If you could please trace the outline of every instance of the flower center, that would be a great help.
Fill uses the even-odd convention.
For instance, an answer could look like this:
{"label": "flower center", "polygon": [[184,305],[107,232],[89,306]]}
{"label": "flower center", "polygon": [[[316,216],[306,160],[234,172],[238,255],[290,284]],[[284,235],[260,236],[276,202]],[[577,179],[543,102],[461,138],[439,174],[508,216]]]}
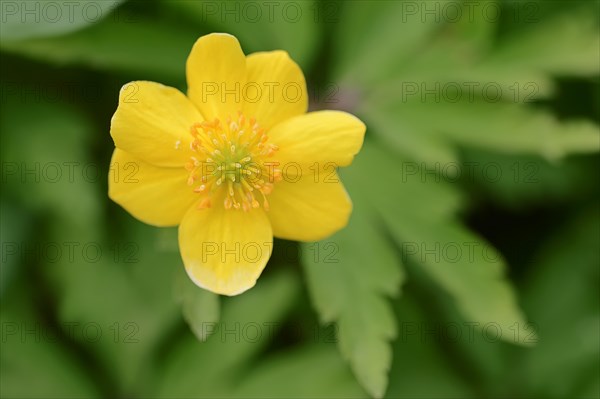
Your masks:
{"label": "flower center", "polygon": [[222,201],[224,208],[248,211],[261,205],[268,211],[269,207],[267,196],[273,189],[274,183],[282,179],[278,161],[268,160],[279,150],[276,145],[268,143],[268,136],[253,118],[248,119],[240,112],[236,120],[228,116],[223,124],[218,118],[211,122],[195,123],[190,130],[193,140],[189,146],[195,154],[185,166],[189,174],[187,184],[194,187],[193,191],[204,196],[198,205],[199,209],[209,208],[214,204]]}

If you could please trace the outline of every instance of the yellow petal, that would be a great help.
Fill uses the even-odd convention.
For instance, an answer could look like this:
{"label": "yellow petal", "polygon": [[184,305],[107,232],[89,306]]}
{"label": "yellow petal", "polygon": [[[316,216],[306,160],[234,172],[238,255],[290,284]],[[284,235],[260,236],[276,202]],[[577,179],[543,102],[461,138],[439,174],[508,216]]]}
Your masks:
{"label": "yellow petal", "polygon": [[188,95],[207,120],[211,121],[215,118],[224,119],[228,116],[236,117],[238,112],[242,110],[243,103],[242,94],[242,89],[246,81],[246,59],[238,41],[234,36],[222,33],[215,33],[200,37],[194,45],[187,60],[186,69],[188,88]]}
{"label": "yellow petal", "polygon": [[237,210],[225,210],[222,206],[199,210],[193,208],[185,215],[179,229],[179,245],[186,271],[196,285],[216,293],[226,295],[237,295],[253,287],[265,266],[271,254],[273,239],[272,230],[268,219],[262,209],[254,209],[248,212]]}
{"label": "yellow petal", "polygon": [[312,173],[312,169],[318,168],[325,169],[349,165],[352,161],[354,156],[360,149],[362,145],[366,128],[363,122],[351,114],[339,111],[319,111],[291,118],[275,126],[269,134],[270,142],[280,146],[275,158],[282,164],[285,174],[295,174],[294,170],[298,169],[297,164],[301,167],[300,172],[304,175]]}
{"label": "yellow petal", "polygon": [[154,166],[120,149],[115,149],[112,157],[108,182],[109,190],[109,197],[138,219],[148,224],[159,226],[173,226],[179,224],[185,213],[199,198],[186,183],[187,173],[183,167],[175,168],[166,168]]}
{"label": "yellow petal", "polygon": [[243,95],[245,100],[244,111],[245,115],[256,118],[260,126],[268,129],[280,122],[297,115],[303,114],[307,111],[308,103],[308,97],[305,79],[301,69],[289,56],[286,51],[273,51],[271,52],[261,52],[252,54],[247,57],[247,82],[244,88]]}
{"label": "yellow petal", "polygon": [[120,93],[118,107],[111,121],[111,133],[116,147],[121,149],[147,162],[162,166],[182,166],[189,158],[189,144],[191,140],[190,129],[193,124],[203,120],[200,114],[184,94],[177,90],[154,82],[136,81],[124,85]]}
{"label": "yellow petal", "polygon": [[339,180],[337,173],[333,172],[330,176],[321,175],[317,177],[318,183],[315,183],[315,176],[306,175],[301,177],[297,177],[298,181],[282,181],[276,184],[273,191],[268,197],[270,209],[267,213],[271,222],[274,236],[280,238],[301,241],[315,241],[324,239],[347,225],[352,209],[352,203],[345,189]]}

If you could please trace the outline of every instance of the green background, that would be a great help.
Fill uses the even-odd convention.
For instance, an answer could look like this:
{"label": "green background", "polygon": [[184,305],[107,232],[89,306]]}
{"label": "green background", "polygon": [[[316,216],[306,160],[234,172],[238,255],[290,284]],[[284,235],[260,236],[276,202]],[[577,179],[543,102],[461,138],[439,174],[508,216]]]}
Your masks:
{"label": "green background", "polygon": [[[52,2],[2,1],[0,130],[2,165],[1,218],[1,396],[31,398],[338,397],[485,398],[600,397],[599,200],[600,98],[599,2],[595,1],[325,1],[219,2],[167,0],[151,2],[101,1]],[[300,64],[307,78],[312,109],[343,109],[360,117],[368,126],[363,150],[341,176],[355,204],[349,227],[320,243],[275,242],[274,253],[255,288],[238,297],[222,298],[195,287],[185,276],[177,248],[176,229],[157,229],[137,221],[107,197],[107,178],[113,143],[108,132],[121,85],[133,80],[153,80],[185,91],[185,60],[196,38],[213,31],[235,34],[246,53],[283,48]]]}

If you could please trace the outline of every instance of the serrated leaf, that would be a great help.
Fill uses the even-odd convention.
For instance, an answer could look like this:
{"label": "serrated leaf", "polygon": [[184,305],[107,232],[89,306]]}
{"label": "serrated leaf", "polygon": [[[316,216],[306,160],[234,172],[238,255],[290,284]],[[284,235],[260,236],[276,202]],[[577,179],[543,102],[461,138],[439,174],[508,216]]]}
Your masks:
{"label": "serrated leaf", "polygon": [[[402,224],[412,224],[416,220],[434,222],[454,214],[462,208],[463,199],[461,193],[454,187],[446,183],[432,170],[422,171],[422,163],[401,157],[383,149],[383,145],[375,140],[366,140],[352,166],[342,171],[343,181],[351,193],[358,193],[368,200],[369,209],[373,209],[387,217],[388,212],[396,218],[395,222]],[[377,135],[376,131],[371,134]]]}
{"label": "serrated leaf", "polygon": [[[410,271],[410,278],[405,295],[401,298],[397,312],[402,329],[398,340],[395,345],[396,359],[392,372],[397,376],[398,380],[390,389],[398,397],[465,397],[478,396],[474,393],[468,393],[449,395],[448,391],[462,390],[484,392],[493,397],[505,397],[516,391],[507,378],[506,371],[510,360],[506,354],[520,350],[525,352],[531,348],[513,346],[497,337],[497,325],[476,328],[476,323],[467,318],[455,302],[424,269],[408,260],[407,267]],[[502,331],[503,335],[514,334],[516,330],[527,335],[534,329],[527,330],[527,326],[511,326],[516,328]],[[476,369],[476,377],[461,367],[456,367],[457,355],[461,362],[472,370]],[[410,360],[415,358],[421,359],[417,365]],[[436,384],[426,384],[432,379],[436,379]]]}
{"label": "serrated leaf", "polygon": [[[594,76],[600,68],[600,31],[598,27],[598,11],[593,2],[584,3],[578,2],[573,9],[551,14],[539,11],[548,7],[547,3],[505,4],[496,1],[476,2],[438,2],[433,5],[424,2],[363,2],[355,1],[342,8],[340,13],[343,18],[336,32],[348,46],[340,46],[334,65],[335,77],[342,80],[343,85],[359,91],[363,94],[362,104],[369,104],[373,99],[390,101],[404,95],[416,85],[420,98],[427,97],[426,102],[433,103],[430,92],[446,93],[454,87],[460,87],[463,97],[489,95],[505,101],[528,102],[553,95],[555,91],[553,76]],[[523,29],[513,29],[497,40],[492,40],[491,33],[498,28],[500,19],[489,15],[490,8],[519,22]],[[357,28],[363,24],[369,24],[363,29]]]}
{"label": "serrated leaf", "polygon": [[[365,1],[341,2],[331,9],[332,15],[337,23],[336,39],[339,45],[335,50],[334,76],[345,82],[360,82],[365,84],[402,68],[404,61],[421,52],[427,41],[442,25],[439,18],[428,18],[424,21],[420,12],[427,4],[427,0],[409,1]],[[449,1],[444,0],[437,3],[438,8]]]}
{"label": "serrated leaf", "polygon": [[[401,80],[397,85],[391,80],[384,93],[390,93],[394,87],[398,93],[398,84],[413,82],[423,86],[419,94],[431,90],[441,92],[454,85],[460,86],[463,91],[463,98],[469,95],[472,89],[475,94],[501,99],[508,102],[529,102],[555,94],[554,76],[595,76],[600,68],[600,30],[598,24],[598,6],[594,7],[592,2],[577,2],[571,8],[548,14],[547,9],[555,6],[554,2],[539,1],[526,3],[509,2],[500,7],[490,7],[482,2],[470,3],[471,13],[465,11],[458,23],[449,23],[447,27],[449,31],[437,38],[396,77]],[[498,21],[487,12],[497,8],[514,23],[506,35],[500,36],[497,43],[487,46],[486,51],[473,51],[471,44],[476,38],[463,32],[465,27],[491,29]],[[483,22],[477,19],[485,15]],[[438,18],[445,18],[443,12]]]}
{"label": "serrated leaf", "polygon": [[[553,161],[572,153],[591,153],[600,151],[600,128],[592,122],[583,120],[561,122],[554,116],[548,112],[513,103],[495,103],[476,100],[457,102],[429,102],[411,101],[400,104],[370,104],[370,109],[380,108],[379,112],[395,113],[397,119],[407,126],[413,127],[416,132],[427,130],[429,135],[439,139],[469,147],[477,147],[493,151],[512,154],[536,154]],[[406,128],[396,134],[400,134],[411,129]]]}
{"label": "serrated leaf", "polygon": [[[497,251],[470,232],[455,219],[453,207],[439,207],[437,213],[434,207],[427,205],[434,199],[438,201],[443,198],[444,192],[450,189],[446,184],[423,180],[424,173],[418,168],[412,184],[399,178],[396,172],[403,162],[376,145],[365,146],[352,169],[360,169],[362,173],[351,173],[351,185],[359,187],[369,195],[369,200],[377,211],[407,258],[419,264],[437,282],[452,295],[458,306],[467,319],[480,323],[480,327],[493,322],[504,332],[516,323],[524,324],[524,318],[516,303],[514,292],[504,277],[504,263]],[[510,340],[511,336],[503,333],[502,338]],[[371,176],[379,176],[376,181]],[[387,180],[386,186],[380,183]]]}
{"label": "serrated leaf", "polygon": [[444,133],[457,142],[466,146],[477,146],[502,152],[515,153],[538,154],[550,160],[555,160],[573,153],[592,153],[600,151],[600,128],[592,122],[583,120],[562,122],[549,113],[514,104],[495,104],[477,102],[469,105],[462,104],[455,107],[448,105],[437,107],[432,107],[431,112],[435,114],[434,118],[439,118],[445,122],[443,126],[436,127],[440,132]]}
{"label": "serrated leaf", "polygon": [[[575,2],[568,10],[548,15],[544,15],[545,8],[552,7],[552,2],[542,2],[532,3],[527,6],[521,6],[519,20],[523,24],[523,29],[515,30],[513,34],[504,39],[486,62],[488,65],[495,64],[507,69],[530,70],[536,70],[555,75],[595,76],[600,68],[600,29],[599,22],[600,12],[596,1],[589,2]],[[513,7],[519,8],[518,4],[514,2]]]}
{"label": "serrated leaf", "polygon": [[[390,341],[396,336],[396,324],[390,303],[386,297],[394,296],[398,294],[403,277],[402,269],[395,252],[385,237],[369,217],[367,208],[357,207],[354,211],[348,226],[330,238],[315,244],[304,244],[303,249],[303,262],[313,302],[324,323],[337,322],[339,327],[339,345],[342,355],[348,360],[353,371],[360,383],[371,396],[379,398],[383,397],[388,381],[387,374],[391,365],[392,357]],[[316,254],[315,248],[322,252],[328,248],[335,248],[334,257],[325,257],[322,253]]]}
{"label": "serrated leaf", "polygon": [[532,344],[536,342],[534,335],[515,338],[511,332],[515,325],[522,326],[526,325],[524,316],[517,304],[515,293],[505,276],[505,264],[496,250],[454,220],[447,220],[444,224],[413,226],[401,226],[391,223],[387,224],[390,230],[409,257],[452,296],[458,308],[468,320],[477,323],[479,328],[494,328],[499,337],[510,342],[525,344]]}
{"label": "serrated leaf", "polygon": [[[423,1],[373,1],[367,2],[355,1],[344,4],[340,11],[341,20],[336,31],[340,38],[340,45],[334,60],[334,76],[341,81],[342,85],[357,89],[363,94],[363,103],[369,103],[372,97],[378,99],[395,99],[412,89],[406,85],[418,85],[419,95],[426,91],[446,91],[447,87],[460,86],[466,96],[474,89],[477,93],[498,89],[502,98],[515,98],[519,101],[528,100],[550,95],[554,89],[553,83],[543,71],[530,68],[507,68],[501,64],[486,61],[494,49],[493,33],[498,29],[498,20],[488,16],[489,10],[499,8],[497,1],[463,2],[442,1],[434,3]],[[356,28],[364,25],[364,29]]]}
{"label": "serrated leaf", "polygon": [[370,131],[377,135],[388,145],[405,159],[413,161],[420,161],[430,166],[442,164],[450,164],[458,162],[458,155],[449,143],[433,131],[426,128],[426,126],[421,126],[408,118],[404,118],[402,114],[397,112],[387,112],[378,107],[374,107],[363,110]]}

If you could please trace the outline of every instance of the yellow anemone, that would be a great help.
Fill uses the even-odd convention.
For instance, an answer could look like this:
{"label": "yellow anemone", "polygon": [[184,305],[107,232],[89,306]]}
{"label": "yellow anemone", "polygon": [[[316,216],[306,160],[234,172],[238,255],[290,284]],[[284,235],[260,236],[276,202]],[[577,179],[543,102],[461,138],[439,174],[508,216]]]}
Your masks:
{"label": "yellow anemone", "polygon": [[348,113],[336,111],[307,112],[308,98],[305,80],[301,70],[285,51],[260,52],[245,56],[236,37],[219,33],[200,37],[194,45],[186,64],[188,91],[187,97],[176,89],[152,82],[138,81],[127,84],[120,91],[119,104],[111,123],[111,134],[116,147],[111,162],[108,196],[140,221],[157,226],[179,226],[179,243],[182,259],[189,277],[199,286],[219,294],[236,295],[253,287],[271,255],[273,236],[291,240],[312,241],[324,239],[346,225],[352,208],[351,202],[336,173],[336,167],[349,165],[362,145],[366,125]]}

